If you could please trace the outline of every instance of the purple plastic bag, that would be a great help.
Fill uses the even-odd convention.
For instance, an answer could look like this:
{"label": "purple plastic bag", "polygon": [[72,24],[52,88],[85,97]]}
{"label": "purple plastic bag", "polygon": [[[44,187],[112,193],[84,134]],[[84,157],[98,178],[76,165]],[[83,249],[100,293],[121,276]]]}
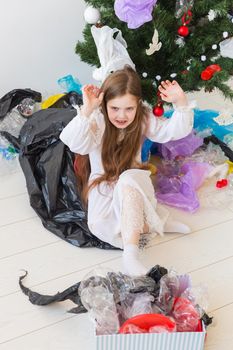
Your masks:
{"label": "purple plastic bag", "polygon": [[179,156],[189,156],[193,154],[196,149],[200,147],[203,143],[203,139],[195,135],[193,131],[190,134],[183,138],[178,140],[172,141],[167,142],[167,143],[160,145],[160,152],[161,152],[164,159],[168,159],[170,160],[174,159]]}
{"label": "purple plastic bag", "polygon": [[139,27],[145,23],[151,21],[152,19],[152,12],[153,8],[157,1],[158,0],[116,0],[114,6],[115,13],[118,18],[124,22],[127,22],[129,30],[130,29],[135,29]]}
{"label": "purple plastic bag", "polygon": [[195,212],[200,206],[198,197],[196,191],[201,185],[204,181],[213,167],[207,163],[195,162],[189,161],[181,166],[179,174],[177,173],[177,169],[170,170],[170,175],[164,175],[161,171],[157,177],[157,181],[156,196],[159,202],[168,205],[176,207],[191,212]]}

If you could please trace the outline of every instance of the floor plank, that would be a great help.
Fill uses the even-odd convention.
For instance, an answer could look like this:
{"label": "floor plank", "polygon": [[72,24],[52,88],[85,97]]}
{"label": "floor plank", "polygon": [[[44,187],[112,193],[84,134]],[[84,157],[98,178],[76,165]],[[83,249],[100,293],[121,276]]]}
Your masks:
{"label": "floor plank", "polygon": [[35,212],[30,206],[27,194],[20,194],[20,195],[8,198],[2,199],[0,201],[0,227],[6,225],[26,220],[27,219],[32,218],[37,216]]}
{"label": "floor plank", "polygon": [[[61,240],[59,238],[44,228],[39,217],[34,218],[0,227],[0,259],[8,257],[42,246]],[[10,245],[9,242],[8,237],[10,237]]]}
{"label": "floor plank", "polygon": [[2,199],[12,197],[17,195],[26,193],[27,189],[26,190],[26,185],[25,178],[23,174],[22,170],[19,171],[15,173],[2,176],[0,176],[0,199]]}

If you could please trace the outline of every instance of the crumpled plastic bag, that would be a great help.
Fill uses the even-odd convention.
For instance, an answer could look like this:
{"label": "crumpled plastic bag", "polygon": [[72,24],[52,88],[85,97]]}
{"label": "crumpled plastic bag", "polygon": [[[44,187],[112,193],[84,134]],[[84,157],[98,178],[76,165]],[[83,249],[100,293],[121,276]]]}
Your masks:
{"label": "crumpled plastic bag", "polygon": [[156,190],[156,197],[160,203],[176,207],[190,212],[194,212],[198,209],[200,205],[198,197],[196,191],[207,177],[210,172],[213,168],[210,164],[206,163],[188,161],[181,166],[180,171],[174,168],[170,170],[170,174],[164,174],[160,172],[157,177]]}
{"label": "crumpled plastic bag", "polygon": [[138,28],[143,25],[143,24],[152,20],[152,12],[157,0],[139,0],[135,1],[129,0],[116,0],[114,5],[114,9],[117,17],[122,21],[126,22],[128,26],[129,29],[134,29]]}
{"label": "crumpled plastic bag", "polygon": [[35,91],[30,89],[14,89],[3,96],[0,100],[0,119],[5,117],[8,112],[20,103],[23,99],[28,98],[30,98],[36,102],[41,102],[42,97],[40,92]]}
{"label": "crumpled plastic bag", "polygon": [[109,74],[119,69],[123,69],[125,65],[130,65],[135,70],[135,66],[130,57],[127,51],[127,44],[122,35],[121,31],[116,28],[112,28],[105,26],[98,28],[94,24],[91,28],[91,32],[95,42],[101,66],[100,68],[96,68],[93,73],[93,79],[103,82]]}
{"label": "crumpled plastic bag", "polygon": [[160,148],[160,152],[161,152],[164,159],[168,159],[171,160],[181,156],[183,157],[192,155],[196,149],[203,145],[203,139],[195,135],[196,134],[192,131],[190,134],[185,137],[181,139],[167,142],[165,144],[161,144]]}

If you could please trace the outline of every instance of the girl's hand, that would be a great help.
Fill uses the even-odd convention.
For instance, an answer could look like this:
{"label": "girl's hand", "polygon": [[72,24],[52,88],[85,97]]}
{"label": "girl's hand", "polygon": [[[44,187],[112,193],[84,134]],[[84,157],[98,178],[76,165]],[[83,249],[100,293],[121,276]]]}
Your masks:
{"label": "girl's hand", "polygon": [[84,116],[89,116],[95,109],[99,107],[102,102],[104,95],[104,93],[97,87],[93,85],[85,85],[82,90],[83,94],[83,103],[82,112],[86,115]]}
{"label": "girl's hand", "polygon": [[178,106],[186,106],[188,103],[187,98],[183,90],[177,82],[178,81],[173,81],[171,82],[168,80],[164,81],[162,81],[161,84],[158,89],[159,89],[162,100],[166,101],[167,102],[176,104]]}

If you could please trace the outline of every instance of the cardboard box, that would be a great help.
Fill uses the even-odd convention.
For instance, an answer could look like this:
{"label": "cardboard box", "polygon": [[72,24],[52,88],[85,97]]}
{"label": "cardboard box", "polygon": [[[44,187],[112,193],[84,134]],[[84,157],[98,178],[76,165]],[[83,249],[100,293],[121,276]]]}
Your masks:
{"label": "cardboard box", "polygon": [[203,350],[206,331],[200,332],[188,332],[166,333],[157,333],[151,334],[147,333],[139,334],[124,334],[104,335],[100,335],[96,336],[96,350]]}

